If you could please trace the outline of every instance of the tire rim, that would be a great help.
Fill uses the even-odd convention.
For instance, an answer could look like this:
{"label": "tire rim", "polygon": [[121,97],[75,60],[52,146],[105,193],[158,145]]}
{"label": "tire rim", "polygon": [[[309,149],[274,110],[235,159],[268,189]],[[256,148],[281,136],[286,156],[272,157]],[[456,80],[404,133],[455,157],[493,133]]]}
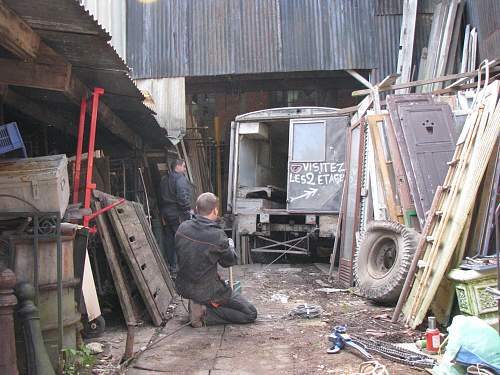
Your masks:
{"label": "tire rim", "polygon": [[368,256],[368,265],[367,270],[371,277],[378,279],[384,278],[390,271],[393,268],[397,258],[397,241],[394,237],[388,236],[379,239],[374,243]]}

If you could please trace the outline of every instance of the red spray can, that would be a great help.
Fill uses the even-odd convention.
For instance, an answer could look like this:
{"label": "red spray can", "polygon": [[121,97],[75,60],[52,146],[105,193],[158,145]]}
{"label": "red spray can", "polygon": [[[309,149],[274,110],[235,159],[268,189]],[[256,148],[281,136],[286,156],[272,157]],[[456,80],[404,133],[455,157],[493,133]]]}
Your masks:
{"label": "red spray can", "polygon": [[441,342],[441,335],[439,330],[436,326],[436,321],[435,317],[428,317],[428,327],[425,334],[426,340],[426,347],[427,351],[434,353],[438,352]]}

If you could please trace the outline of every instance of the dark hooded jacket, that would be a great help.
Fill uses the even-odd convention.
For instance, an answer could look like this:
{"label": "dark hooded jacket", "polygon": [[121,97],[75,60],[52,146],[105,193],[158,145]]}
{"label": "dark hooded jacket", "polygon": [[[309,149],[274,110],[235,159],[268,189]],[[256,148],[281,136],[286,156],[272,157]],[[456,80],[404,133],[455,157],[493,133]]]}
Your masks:
{"label": "dark hooded jacket", "polygon": [[189,182],[184,174],[172,171],[162,178],[160,185],[162,206],[161,207],[162,215],[174,218],[181,218],[181,221],[189,218],[189,213],[191,206],[191,187]]}
{"label": "dark hooded jacket", "polygon": [[201,216],[196,217],[182,223],[176,233],[175,239],[178,267],[176,282],[177,291],[182,297],[193,300],[198,303],[223,302],[231,297],[231,289],[220,277],[217,272],[217,265],[228,267],[236,264],[237,258],[234,249],[220,225],[216,222]]}

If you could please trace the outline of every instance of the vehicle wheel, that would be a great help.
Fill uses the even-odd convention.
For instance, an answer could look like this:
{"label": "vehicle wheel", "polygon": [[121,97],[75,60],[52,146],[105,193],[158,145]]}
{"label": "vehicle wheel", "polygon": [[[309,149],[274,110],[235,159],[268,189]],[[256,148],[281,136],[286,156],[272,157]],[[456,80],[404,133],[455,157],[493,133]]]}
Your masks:
{"label": "vehicle wheel", "polygon": [[359,288],[360,294],[369,299],[380,303],[389,304],[396,302],[400,294],[416,249],[420,235],[414,230],[399,223],[386,221],[374,221],[368,224],[365,234],[361,240],[359,252],[355,255],[354,264],[354,275],[355,281]]}
{"label": "vehicle wheel", "polygon": [[86,318],[84,320],[84,329],[83,334],[85,338],[96,338],[100,336],[104,333],[105,327],[105,320],[103,316],[100,316],[95,319],[89,322],[88,322]]}

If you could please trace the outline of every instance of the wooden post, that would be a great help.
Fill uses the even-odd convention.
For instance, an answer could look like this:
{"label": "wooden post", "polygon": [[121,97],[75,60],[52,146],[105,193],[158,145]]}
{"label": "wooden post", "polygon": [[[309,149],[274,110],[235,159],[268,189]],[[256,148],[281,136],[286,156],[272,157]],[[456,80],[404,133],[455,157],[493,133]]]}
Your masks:
{"label": "wooden post", "polygon": [[50,361],[41,333],[39,312],[33,301],[35,293],[34,288],[25,281],[16,285],[15,292],[19,300],[19,308],[17,313],[22,325],[24,340],[26,349],[28,373],[29,375],[33,374],[56,375]]}
{"label": "wooden post", "polygon": [[222,177],[221,154],[221,126],[220,119],[217,115],[214,118],[214,133],[216,145],[216,179],[217,183],[216,190],[216,194],[219,199],[219,204],[218,208],[220,213],[222,213],[221,207],[222,191]]}
{"label": "wooden post", "polygon": [[0,345],[0,374],[8,374],[17,375],[18,373],[16,355],[14,324],[13,314],[15,305],[17,304],[17,300],[14,294],[14,288],[16,281],[15,274],[9,269],[4,267],[0,267],[0,330],[2,337]]}
{"label": "wooden post", "polygon": [[124,355],[121,362],[129,360],[133,356],[133,352],[135,336],[135,329],[136,323],[134,322],[127,322],[127,333],[125,351]]}

